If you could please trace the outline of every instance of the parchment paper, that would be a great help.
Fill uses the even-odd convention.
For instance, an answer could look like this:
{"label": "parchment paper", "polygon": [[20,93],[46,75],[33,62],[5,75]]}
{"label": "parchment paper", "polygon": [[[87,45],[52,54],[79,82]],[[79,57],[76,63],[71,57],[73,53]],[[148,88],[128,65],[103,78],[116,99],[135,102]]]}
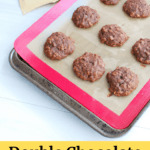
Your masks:
{"label": "parchment paper", "polygon": [[[140,63],[136,61],[134,57],[131,53],[131,48],[135,42],[141,38],[150,38],[150,18],[144,19],[133,19],[127,16],[122,10],[122,8],[124,1],[120,1],[117,6],[107,6],[103,4],[98,0],[78,0],[74,5],[50,26],[30,43],[29,42],[28,48],[38,57],[65,77],[78,86],[93,97],[99,101],[104,105],[117,114],[120,115],[125,109],[137,94],[150,78],[150,66],[142,67]],[[109,91],[108,90],[109,86],[107,82],[106,77],[107,72],[114,70],[118,66],[125,66],[130,68],[134,73],[138,74],[140,82],[138,87],[130,96],[124,97],[118,97],[114,96],[108,97]],[[90,52],[95,53],[101,56],[105,62],[106,68],[106,72],[103,77],[99,80],[93,83],[79,79],[74,73],[72,68],[72,64],[75,59],[80,56],[86,52]],[[60,31],[66,34],[75,40],[76,49],[74,53],[66,58],[60,61],[53,61],[49,59],[44,55],[43,50],[43,46],[48,36],[57,31]],[[122,27],[125,32],[127,33],[130,38],[122,47],[117,48],[113,48],[100,43],[98,36],[98,33],[102,26],[107,24],[117,24]],[[79,29],[75,27],[71,20],[72,15],[75,9],[82,5],[88,5],[93,8],[97,10],[101,17],[101,18],[98,24],[90,29]]]}
{"label": "parchment paper", "polygon": [[59,1],[57,0],[19,0],[20,4],[23,14],[25,14],[31,11],[36,8],[49,3],[53,3]]}

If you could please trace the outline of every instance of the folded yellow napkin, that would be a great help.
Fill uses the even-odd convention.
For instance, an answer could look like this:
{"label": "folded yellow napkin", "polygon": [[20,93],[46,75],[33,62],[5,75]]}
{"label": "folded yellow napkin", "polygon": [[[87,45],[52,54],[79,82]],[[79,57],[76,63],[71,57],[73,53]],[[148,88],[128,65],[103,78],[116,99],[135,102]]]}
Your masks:
{"label": "folded yellow napkin", "polygon": [[25,14],[31,11],[36,8],[49,3],[54,3],[58,1],[59,0],[19,0],[22,12],[24,13],[22,14]]}

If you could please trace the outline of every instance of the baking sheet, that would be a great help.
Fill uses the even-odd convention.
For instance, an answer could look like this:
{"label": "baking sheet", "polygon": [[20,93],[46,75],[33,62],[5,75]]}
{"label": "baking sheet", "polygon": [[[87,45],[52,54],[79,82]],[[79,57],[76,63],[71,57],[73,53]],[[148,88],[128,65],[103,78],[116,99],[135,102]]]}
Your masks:
{"label": "baking sheet", "polygon": [[25,14],[31,11],[36,8],[41,6],[44,5],[51,3],[57,2],[59,0],[19,0],[20,4],[23,14]]}
{"label": "baking sheet", "polygon": [[[121,1],[117,6],[107,6],[103,4],[98,0],[93,1],[91,0],[83,0],[81,1],[79,0],[69,9],[31,42],[27,46],[34,54],[58,72],[89,94],[111,110],[117,114],[120,115],[150,78],[150,66],[142,67],[135,59],[131,54],[131,48],[134,43],[141,38],[149,38],[150,33],[149,26],[150,22],[150,18],[144,19],[133,19],[127,16],[122,10],[122,6],[125,1]],[[114,69],[118,66],[124,66],[128,67],[133,71],[138,74],[140,82],[138,87],[130,96],[124,97],[115,97],[117,96],[106,97],[109,93],[108,88],[109,86],[106,80],[106,73]],[[106,72],[103,77],[99,80],[93,83],[86,81],[84,81],[76,77],[72,69],[72,64],[75,59],[80,56],[86,52],[91,52],[101,55],[106,65]],[[70,36],[75,40],[76,49],[74,53],[68,57],[60,61],[54,61],[50,60],[44,55],[43,50],[43,46],[48,36],[54,32],[58,32],[56,31],[61,31]],[[127,33],[130,38],[122,47],[118,48],[113,48],[100,43],[98,37],[98,33],[102,26],[107,24],[117,24],[122,27],[125,32]],[[97,10],[101,17],[100,22],[95,26],[90,29],[79,29],[75,27],[71,20],[72,15],[75,9],[82,5],[88,5],[93,8]],[[150,0],[148,1],[150,4]]]}

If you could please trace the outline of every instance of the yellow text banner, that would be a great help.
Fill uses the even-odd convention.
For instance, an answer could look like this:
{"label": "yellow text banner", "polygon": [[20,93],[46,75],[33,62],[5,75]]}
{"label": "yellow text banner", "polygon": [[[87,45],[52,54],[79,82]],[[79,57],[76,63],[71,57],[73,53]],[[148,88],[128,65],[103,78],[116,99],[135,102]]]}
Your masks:
{"label": "yellow text banner", "polygon": [[32,141],[28,142],[0,142],[0,150],[150,150],[150,141],[144,142],[114,142],[90,142],[92,141],[84,142],[77,142],[79,141],[73,142],[66,142],[68,141],[62,142],[53,142],[49,141],[45,142],[40,141],[36,142],[31,142]]}

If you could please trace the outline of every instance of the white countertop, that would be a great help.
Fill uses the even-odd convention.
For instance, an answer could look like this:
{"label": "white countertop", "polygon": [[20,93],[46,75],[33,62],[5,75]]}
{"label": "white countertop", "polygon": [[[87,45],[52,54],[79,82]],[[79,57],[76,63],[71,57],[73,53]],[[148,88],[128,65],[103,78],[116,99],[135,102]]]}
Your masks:
{"label": "white countertop", "polygon": [[0,48],[1,46],[0,55],[0,140],[62,140],[78,140],[76,141],[85,140],[107,141],[112,140],[150,140],[150,105],[146,110],[137,122],[133,126],[124,136],[117,138],[108,138],[104,137],[98,133],[59,104],[26,79],[14,70],[11,67],[9,63],[8,58],[10,52],[13,47],[13,44],[16,38],[46,12],[50,9],[51,5],[44,6],[33,11],[23,16],[20,9],[18,0],[0,0]]}

